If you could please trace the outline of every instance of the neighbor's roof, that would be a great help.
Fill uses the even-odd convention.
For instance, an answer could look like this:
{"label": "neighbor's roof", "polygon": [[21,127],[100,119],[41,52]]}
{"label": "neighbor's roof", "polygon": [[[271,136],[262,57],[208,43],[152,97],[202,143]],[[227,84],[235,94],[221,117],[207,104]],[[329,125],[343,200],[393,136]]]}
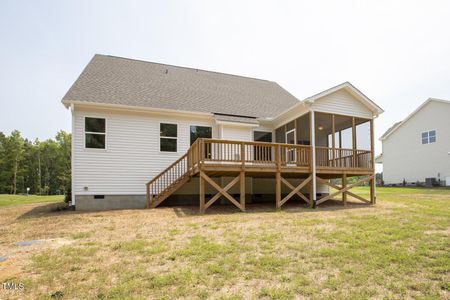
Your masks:
{"label": "neighbor's roof", "polygon": [[380,138],[381,141],[383,139],[388,135],[399,126],[402,122],[400,121],[401,122],[397,122],[386,131]]}
{"label": "neighbor's roof", "polygon": [[296,104],[300,101],[274,82],[221,73],[136,60],[118,57],[102,55],[95,55],[63,98],[63,103],[67,106],[72,103],[82,103],[101,104],[175,110],[190,112],[219,113],[223,114],[267,118],[274,117]]}
{"label": "neighbor's roof", "polygon": [[379,140],[384,140],[388,137],[400,127],[404,124],[410,119],[424,107],[429,103],[432,102],[438,102],[448,104],[450,104],[450,101],[441,99],[433,98],[429,98],[423,103],[415,110],[402,121],[396,123],[392,126],[381,136]]}

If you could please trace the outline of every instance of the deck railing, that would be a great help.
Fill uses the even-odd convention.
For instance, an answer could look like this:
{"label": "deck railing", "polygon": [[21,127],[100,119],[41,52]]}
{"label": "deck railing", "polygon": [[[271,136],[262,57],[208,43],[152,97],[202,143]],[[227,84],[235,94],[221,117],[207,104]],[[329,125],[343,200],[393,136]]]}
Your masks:
{"label": "deck railing", "polygon": [[201,161],[206,163],[211,162],[216,162],[234,164],[261,165],[300,166],[310,166],[311,162],[311,150],[310,146],[300,145],[282,144],[259,142],[252,142],[206,139],[200,139],[200,155]]}
{"label": "deck railing", "polygon": [[[151,203],[153,197],[161,195],[181,184],[183,180],[188,180],[189,177],[194,175],[203,165],[212,164],[249,166],[260,167],[283,168],[288,168],[311,167],[312,163],[311,146],[307,145],[300,145],[273,143],[207,139],[200,138],[196,140],[184,155],[177,160],[147,183],[148,202]],[[372,158],[371,151],[364,150],[342,149],[335,149],[324,147],[316,147],[316,166],[330,168],[344,168],[355,169],[359,168],[372,169]]]}
{"label": "deck railing", "polygon": [[372,160],[371,151],[365,150],[336,148],[334,149],[326,147],[316,147],[316,165],[320,167],[348,168],[357,168],[372,169]]}

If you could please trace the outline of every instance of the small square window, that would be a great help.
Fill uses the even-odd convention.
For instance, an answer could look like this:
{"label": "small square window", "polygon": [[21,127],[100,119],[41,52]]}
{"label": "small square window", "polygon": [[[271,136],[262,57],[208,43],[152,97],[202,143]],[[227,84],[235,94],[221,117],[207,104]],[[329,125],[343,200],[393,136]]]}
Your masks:
{"label": "small square window", "polygon": [[167,124],[161,123],[160,126],[160,136],[163,137],[177,137],[177,125],[175,124]]}
{"label": "small square window", "polygon": [[177,140],[175,139],[161,138],[160,149],[160,151],[173,152],[177,152]]}
{"label": "small square window", "polygon": [[85,130],[86,132],[105,133],[105,119],[101,118],[92,118],[86,117],[85,120]]}
{"label": "small square window", "polygon": [[201,126],[190,126],[190,142],[191,146],[198,138],[212,138],[212,129],[211,127]]}
{"label": "small square window", "polygon": [[422,144],[436,143],[436,130],[429,130],[431,131],[422,132],[421,137]]}
{"label": "small square window", "polygon": [[86,143],[86,148],[90,148],[105,149],[105,135],[103,134],[93,134],[87,133],[86,136],[85,145]]}

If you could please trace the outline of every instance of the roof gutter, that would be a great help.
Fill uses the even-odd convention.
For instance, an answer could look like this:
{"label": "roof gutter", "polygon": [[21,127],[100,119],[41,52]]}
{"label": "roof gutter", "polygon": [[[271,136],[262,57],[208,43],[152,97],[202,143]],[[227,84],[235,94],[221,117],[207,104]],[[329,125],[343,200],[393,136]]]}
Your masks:
{"label": "roof gutter", "polygon": [[81,101],[63,100],[62,102],[66,108],[69,108],[72,104],[77,105],[93,107],[104,108],[120,109],[124,109],[132,111],[139,111],[169,113],[179,114],[192,115],[196,115],[206,117],[213,117],[215,114],[204,112],[200,112],[188,111],[168,109],[156,108],[136,106],[123,105],[117,104],[112,104],[98,103]]}

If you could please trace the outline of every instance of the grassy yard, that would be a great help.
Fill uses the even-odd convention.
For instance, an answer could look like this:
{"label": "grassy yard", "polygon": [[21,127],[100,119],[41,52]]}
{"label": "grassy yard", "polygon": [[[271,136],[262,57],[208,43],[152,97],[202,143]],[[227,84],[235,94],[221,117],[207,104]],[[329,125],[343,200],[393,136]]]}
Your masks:
{"label": "grassy yard", "polygon": [[28,196],[24,195],[16,195],[0,194],[0,207],[4,207],[8,206],[28,204],[41,203],[60,202],[64,201],[64,196],[60,195],[56,196],[38,196],[32,195]]}
{"label": "grassy yard", "polygon": [[[248,206],[248,213],[239,213],[232,208],[211,208],[206,215],[196,215],[197,208],[184,207],[86,213],[66,211],[52,211],[55,204],[40,204],[0,208],[0,255],[7,258],[0,266],[0,282],[25,283],[24,291],[0,291],[0,298],[53,298],[105,299],[142,298],[171,299],[176,298],[251,299],[255,298],[276,299],[308,298],[317,299],[356,299],[375,298],[402,299],[407,298],[450,299],[450,189],[378,188],[378,205],[371,206],[352,203],[344,209],[339,202],[326,204],[314,210],[292,202],[277,213],[271,206]],[[40,240],[37,245],[19,247],[14,243],[27,240]],[[359,188],[358,193],[368,194],[367,188]]]}

